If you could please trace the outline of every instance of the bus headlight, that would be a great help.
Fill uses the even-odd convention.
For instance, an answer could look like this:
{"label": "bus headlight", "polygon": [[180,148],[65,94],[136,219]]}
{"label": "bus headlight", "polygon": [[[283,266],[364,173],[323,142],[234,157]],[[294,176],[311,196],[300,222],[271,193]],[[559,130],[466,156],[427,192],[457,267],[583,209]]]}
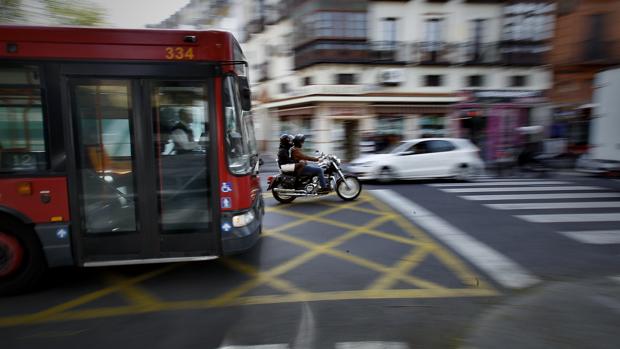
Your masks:
{"label": "bus headlight", "polygon": [[249,224],[254,220],[255,216],[254,212],[255,211],[252,210],[240,215],[233,216],[232,223],[234,227],[241,227],[245,226]]}

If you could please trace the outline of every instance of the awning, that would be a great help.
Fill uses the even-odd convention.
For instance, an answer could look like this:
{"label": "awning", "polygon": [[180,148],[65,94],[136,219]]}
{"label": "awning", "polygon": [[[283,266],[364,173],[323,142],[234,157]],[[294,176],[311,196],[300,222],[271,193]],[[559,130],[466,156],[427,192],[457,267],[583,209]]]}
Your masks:
{"label": "awning", "polygon": [[449,105],[373,105],[374,110],[377,115],[400,115],[423,114],[445,114],[451,111]]}

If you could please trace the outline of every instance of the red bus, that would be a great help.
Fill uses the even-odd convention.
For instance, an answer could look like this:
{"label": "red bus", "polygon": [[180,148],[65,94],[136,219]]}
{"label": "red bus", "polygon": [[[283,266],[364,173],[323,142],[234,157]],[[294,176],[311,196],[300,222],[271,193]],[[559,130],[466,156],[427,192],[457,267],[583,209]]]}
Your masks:
{"label": "red bus", "polygon": [[17,293],[32,286],[48,267],[72,265],[84,267],[202,260],[244,251],[252,247],[259,237],[264,210],[258,175],[258,157],[250,109],[251,105],[246,62],[239,44],[230,33],[221,31],[141,30],[52,27],[0,26],[0,294]]}

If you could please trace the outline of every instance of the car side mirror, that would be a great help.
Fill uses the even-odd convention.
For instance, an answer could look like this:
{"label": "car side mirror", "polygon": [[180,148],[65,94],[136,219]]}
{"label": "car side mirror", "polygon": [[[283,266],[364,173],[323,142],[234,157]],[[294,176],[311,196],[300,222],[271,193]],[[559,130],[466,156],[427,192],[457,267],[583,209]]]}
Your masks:
{"label": "car side mirror", "polygon": [[251,92],[249,84],[247,77],[240,77],[242,76],[238,77],[239,81],[239,86],[241,103],[242,109],[246,111],[250,111],[251,109],[252,102],[251,101]]}
{"label": "car side mirror", "polygon": [[405,152],[401,152],[397,155],[401,156],[405,156],[417,154],[416,153],[415,151],[403,151]]}

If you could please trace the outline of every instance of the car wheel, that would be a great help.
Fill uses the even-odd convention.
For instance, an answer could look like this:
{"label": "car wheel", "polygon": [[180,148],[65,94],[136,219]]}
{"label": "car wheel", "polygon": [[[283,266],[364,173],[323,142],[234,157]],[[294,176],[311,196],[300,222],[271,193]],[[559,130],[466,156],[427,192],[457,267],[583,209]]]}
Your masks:
{"label": "car wheel", "polygon": [[391,168],[387,167],[383,167],[380,171],[377,180],[381,183],[388,183],[394,180],[395,178],[394,172]]}
{"label": "car wheel", "polygon": [[461,181],[466,182],[475,179],[476,175],[476,169],[473,167],[467,164],[460,164],[456,171],[456,175],[454,177],[457,181]]}

